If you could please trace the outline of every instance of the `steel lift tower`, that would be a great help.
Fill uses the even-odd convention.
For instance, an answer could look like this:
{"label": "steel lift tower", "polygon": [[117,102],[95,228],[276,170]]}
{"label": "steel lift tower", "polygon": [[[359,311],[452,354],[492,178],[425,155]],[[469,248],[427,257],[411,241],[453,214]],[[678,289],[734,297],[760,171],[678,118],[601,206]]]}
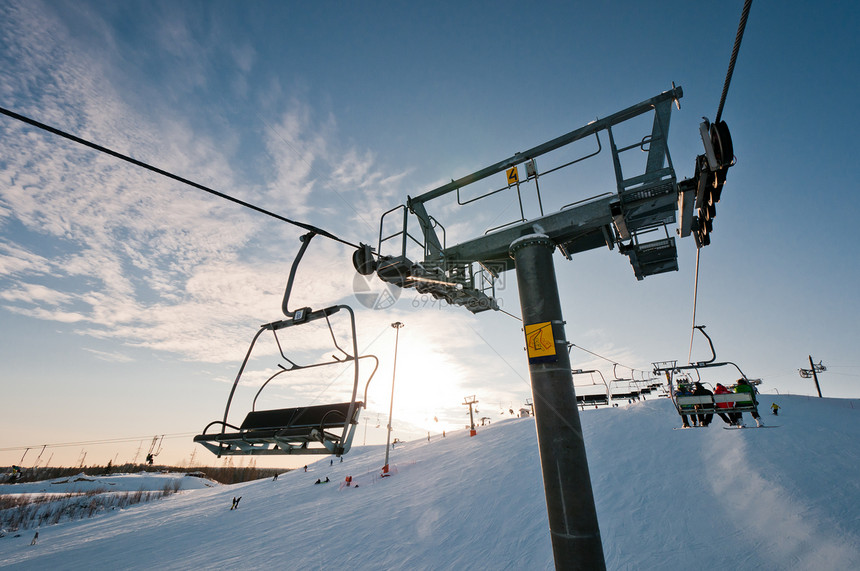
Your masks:
{"label": "steel lift tower", "polygon": [[[573,381],[552,253],[559,251],[567,260],[580,253],[599,248],[615,249],[627,256],[637,279],[678,269],[676,240],[668,225],[678,223],[677,236],[695,235],[698,248],[708,244],[719,193],[733,159],[729,134],[724,122],[711,125],[707,120],[699,126],[706,152],[697,158],[694,178],[677,182],[667,143],[672,105],[679,102],[683,90],[673,85],[672,89],[483,169],[412,198],[382,215],[377,248],[362,244],[353,257],[354,266],[363,276],[375,273],[383,281],[416,290],[477,313],[499,308],[495,295],[495,281],[504,271],[515,270],[529,365],[539,448],[556,569],[604,569],[605,564]],[[457,208],[505,194],[510,201],[515,192],[520,211],[513,221],[487,230],[481,236],[448,246],[445,228],[429,211],[428,204],[447,196],[448,203],[439,206],[451,210],[451,194],[455,194]],[[617,184],[606,193],[566,203],[553,212],[545,212],[548,185],[555,181],[567,184],[559,173],[603,152],[606,140]],[[597,150],[572,158],[563,154],[562,147],[592,137]],[[538,200],[531,208],[539,215],[527,218],[524,197]],[[647,130],[630,140],[630,122]],[[626,160],[637,151],[645,160]],[[549,167],[539,173],[537,158]],[[417,222],[418,232],[408,226],[411,218]],[[482,186],[482,191],[463,190]],[[639,169],[630,173],[632,163]]]}

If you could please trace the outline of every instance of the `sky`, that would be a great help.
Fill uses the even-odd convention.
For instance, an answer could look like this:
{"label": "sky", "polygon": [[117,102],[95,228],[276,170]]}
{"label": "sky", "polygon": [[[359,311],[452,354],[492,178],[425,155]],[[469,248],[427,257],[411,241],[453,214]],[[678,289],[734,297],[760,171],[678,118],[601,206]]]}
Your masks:
{"label": "sky", "polygon": [[[288,218],[318,226],[351,243],[377,244],[381,214],[419,194],[680,85],[685,93],[670,125],[669,147],[678,178],[691,177],[702,146],[697,125],[716,114],[743,3],[714,11],[710,5],[684,2],[548,2],[526,8],[514,3],[335,3],[259,2],[249,6],[225,2],[14,2],[0,1],[0,105]],[[279,319],[283,291],[303,230],[2,116],[0,130],[0,376],[5,405],[0,425],[0,464],[139,462],[155,436],[164,435],[160,463],[217,462],[189,438],[222,415],[230,386],[258,325]],[[695,324],[706,325],[720,359],[735,362],[768,393],[816,394],[813,382],[797,375],[810,356],[828,368],[819,378],[824,396],[857,397],[857,266],[851,263],[858,195],[852,168],[858,117],[849,111],[858,98],[856,33],[860,8],[844,3],[814,7],[800,1],[753,4],[722,117],[731,129],[736,159],[717,210],[712,244],[700,253]],[[340,303],[355,307],[360,351],[377,355],[381,363],[369,389],[362,439],[383,442],[394,378],[394,437],[408,439],[463,426],[469,416],[462,399],[475,395],[486,418],[499,419],[531,397],[514,275],[505,275],[496,292],[504,312],[471,313],[425,296],[357,276],[351,265],[352,247],[316,236],[298,270],[291,305],[318,308]],[[606,379],[646,378],[654,361],[699,361],[711,356],[702,336],[691,345],[696,247],[691,237],[678,241],[679,271],[636,280],[626,257],[605,248],[554,260],[573,368],[600,370]],[[336,402],[350,393],[350,373],[274,382],[264,394],[277,407]],[[510,214],[514,200],[506,193],[474,215],[445,202],[432,211],[455,241],[473,238]],[[612,168],[597,158],[547,192],[553,207],[615,190]],[[267,371],[276,365],[274,344],[267,342],[236,396],[232,418],[239,423]],[[310,362],[332,352],[325,330],[289,339],[289,354]],[[706,380],[733,380],[736,370],[705,373]],[[577,385],[602,381],[578,375]],[[369,292],[387,301],[367,304]],[[591,152],[584,141],[571,152]],[[397,338],[391,324],[404,322]]]}
{"label": "sky", "polygon": [[[34,529],[20,529],[0,538],[0,565],[7,569],[91,569],[94,561],[113,569],[256,569],[272,567],[275,561],[294,569],[553,569],[553,555],[535,437],[533,417],[496,422],[471,438],[465,429],[404,444],[392,451],[393,476],[379,478],[383,446],[360,446],[331,466],[326,458],[278,477],[184,492],[121,510],[106,510],[92,518],[40,526],[37,545],[31,546]],[[830,570],[856,569],[860,561],[860,521],[856,514],[860,484],[852,475],[858,461],[858,433],[857,400],[774,395],[781,408],[778,419],[766,413],[764,422],[775,429],[721,429],[719,420],[708,429],[671,430],[681,425],[670,399],[652,399],[619,408],[586,411],[581,415],[585,444],[593,451],[589,463],[606,569],[685,570],[693,559],[698,569]],[[48,482],[0,486],[4,495],[99,487],[110,490],[161,490],[176,474],[137,473],[85,482]],[[813,462],[797,462],[798,450]],[[237,510],[229,510],[235,497],[241,497]],[[348,475],[355,486],[343,486]]]}

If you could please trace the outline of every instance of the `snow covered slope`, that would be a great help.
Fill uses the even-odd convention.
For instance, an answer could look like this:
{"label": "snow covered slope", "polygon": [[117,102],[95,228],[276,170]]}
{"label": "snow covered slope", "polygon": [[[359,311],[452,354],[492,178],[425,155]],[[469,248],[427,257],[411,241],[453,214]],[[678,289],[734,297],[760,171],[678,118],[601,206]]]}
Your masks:
{"label": "snow covered slope", "polygon": [[[379,447],[354,448],[341,463],[324,460],[273,479],[193,491],[90,520],[41,528],[39,545],[29,546],[31,534],[0,539],[0,567],[15,569],[153,569],[519,569],[551,569],[553,564],[533,419],[503,421],[480,430],[474,439],[462,431],[438,438],[399,445],[390,455],[396,474],[382,480],[378,476],[385,451]],[[681,423],[668,400],[649,400],[625,408],[583,411],[582,420],[608,569],[705,569],[860,569],[860,445],[860,401],[783,396],[774,399],[782,408],[779,418],[767,414],[764,421],[782,426],[771,430],[722,430],[717,422],[707,429],[671,430]],[[233,496],[243,497],[238,510],[229,510]],[[347,474],[358,487],[340,486]],[[315,486],[315,480],[327,477],[332,482]]]}
{"label": "snow covered slope", "polygon": [[0,485],[0,494],[37,494],[66,493],[83,493],[104,490],[110,492],[158,491],[167,487],[179,490],[192,490],[216,486],[216,482],[204,478],[188,476],[182,473],[141,472],[136,474],[121,473],[112,475],[90,476],[82,473],[75,476],[59,478],[37,482],[10,484]]}

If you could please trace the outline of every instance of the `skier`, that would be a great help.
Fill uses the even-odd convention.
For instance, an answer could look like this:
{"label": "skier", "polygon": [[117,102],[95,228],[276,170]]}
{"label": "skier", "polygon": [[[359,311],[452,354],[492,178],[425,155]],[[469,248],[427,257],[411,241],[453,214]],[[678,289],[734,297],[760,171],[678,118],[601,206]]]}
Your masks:
{"label": "skier", "polygon": [[32,546],[37,544],[39,533],[40,532],[36,531],[34,536],[32,540],[30,545]]}
{"label": "skier", "polygon": [[773,415],[778,416],[778,411],[781,407],[775,403],[772,403],[771,407]]}

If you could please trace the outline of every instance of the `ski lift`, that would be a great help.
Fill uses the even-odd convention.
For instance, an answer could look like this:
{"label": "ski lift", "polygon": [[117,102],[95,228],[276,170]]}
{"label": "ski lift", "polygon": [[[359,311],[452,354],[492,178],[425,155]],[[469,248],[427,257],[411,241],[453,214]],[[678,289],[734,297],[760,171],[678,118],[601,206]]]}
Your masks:
{"label": "ski lift", "polygon": [[[218,456],[229,455],[333,454],[338,457],[348,452],[352,443],[360,412],[367,402],[367,388],[378,367],[378,359],[372,355],[358,356],[355,317],[351,307],[341,304],[317,310],[306,307],[289,311],[288,302],[298,264],[315,232],[302,236],[302,245],[292,266],[282,304],[282,311],[288,318],[262,325],[254,337],[230,391],[223,418],[210,423],[193,440]],[[257,398],[270,382],[281,374],[320,367],[351,364],[353,372],[351,399],[345,402],[268,410],[256,410]],[[235,392],[257,341],[264,331],[271,331],[281,356],[288,366],[278,364],[279,369],[264,382],[254,397],[250,411],[239,427],[228,423],[228,417]],[[341,355],[334,355],[328,360],[302,365],[287,357],[277,332],[321,320],[325,321],[334,347]],[[351,336],[350,353],[339,345],[330,318],[342,310],[349,315]],[[363,400],[357,400],[360,376],[359,364],[362,359],[371,359],[375,365],[365,384]],[[214,426],[220,426],[220,431],[208,432]]]}
{"label": "ski lift", "polygon": [[[618,378],[616,371],[617,364],[613,362],[613,373],[614,379],[609,382],[611,400],[628,400],[628,402],[639,399],[640,391],[633,378]],[[612,383],[616,383],[616,390],[611,390]]]}
{"label": "ski lift", "polygon": [[[589,370],[575,369],[571,371],[573,376],[589,374],[591,382],[590,384],[583,384],[577,385],[574,379],[574,387],[577,402],[583,410],[585,405],[593,405],[596,407],[599,405],[609,405],[609,386],[606,382],[602,374],[599,370]],[[601,392],[597,393],[593,393],[592,387],[601,386]],[[597,383],[594,377],[595,372],[601,377],[601,383]],[[577,389],[583,389],[581,392]]]}
{"label": "ski lift", "polygon": [[153,438],[149,450],[146,456],[146,464],[151,466],[154,462],[154,458],[161,452],[163,441],[164,435],[162,435],[160,441],[157,435]]}
{"label": "ski lift", "polygon": [[[761,385],[762,379],[749,379],[737,364],[728,361],[722,362],[716,362],[716,356],[713,342],[704,330],[706,326],[693,326],[707,338],[712,355],[710,359],[685,366],[677,366],[677,361],[654,362],[654,375],[665,374],[669,388],[669,395],[673,402],[679,415],[684,416],[695,414],[714,414],[727,411],[726,407],[718,406],[727,404],[732,413],[753,412],[757,410],[756,398],[748,393],[741,393],[690,395],[678,394],[673,385],[692,385],[702,382],[700,373],[701,369],[732,366],[739,372],[740,378],[745,380],[752,386]],[[693,380],[691,373],[695,373],[697,379]]]}

